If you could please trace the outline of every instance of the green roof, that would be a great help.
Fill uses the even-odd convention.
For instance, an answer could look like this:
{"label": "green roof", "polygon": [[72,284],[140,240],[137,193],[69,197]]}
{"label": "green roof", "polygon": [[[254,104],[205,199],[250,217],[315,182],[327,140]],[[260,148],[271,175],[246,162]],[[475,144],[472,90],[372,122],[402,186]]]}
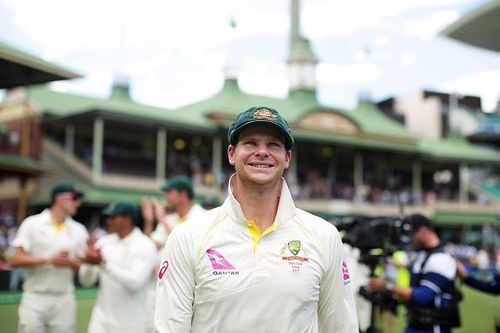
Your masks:
{"label": "green roof", "polygon": [[298,129],[293,131],[294,137],[297,139],[316,141],[321,141],[327,143],[334,143],[348,146],[352,146],[370,149],[386,150],[410,153],[415,153],[419,152],[418,147],[414,144],[384,140],[375,140],[372,138],[355,136],[341,135],[312,131],[302,130]]}
{"label": "green roof", "polygon": [[384,115],[376,106],[371,103],[360,103],[359,107],[355,110],[351,111],[335,108],[322,106],[318,104],[313,93],[304,91],[292,93],[289,98],[283,99],[244,93],[239,89],[236,79],[226,79],[223,89],[216,95],[211,98],[175,109],[179,114],[183,116],[184,121],[191,121],[195,122],[201,119],[205,120],[210,113],[222,113],[234,116],[252,106],[261,105],[265,105],[276,108],[285,117],[292,127],[294,123],[309,113],[318,111],[325,112],[329,112],[342,115],[357,124],[362,131],[368,134],[372,134],[398,137],[404,139],[416,140],[415,136],[404,128],[405,127]]}
{"label": "green roof", "polygon": [[10,171],[27,174],[34,175],[41,175],[50,173],[48,167],[45,166],[38,161],[30,157],[26,157],[16,154],[0,153],[0,170],[5,171]]}
{"label": "green roof", "polygon": [[[172,110],[135,103],[129,98],[127,88],[107,99],[102,99],[52,91],[42,86],[30,89],[33,102],[44,111],[61,118],[81,116],[91,112],[105,112],[128,119],[140,119],[156,124],[169,124],[192,128],[198,128],[215,132],[217,126],[228,126],[229,121],[237,114],[251,106],[260,105],[268,105],[279,110],[291,125],[295,135],[298,139],[323,141],[373,149],[391,150],[422,154],[427,158],[441,160],[500,163],[500,153],[495,150],[470,143],[463,138],[455,137],[442,140],[419,139],[397,122],[384,115],[373,103],[362,101],[355,110],[348,110],[322,106],[318,104],[314,94],[310,92],[300,91],[292,93],[285,99],[248,94],[241,91],[235,79],[226,79],[222,90],[213,97]],[[352,135],[293,128],[295,124],[305,117],[316,112],[329,113],[343,116],[351,121],[360,129],[359,133]]]}
{"label": "green roof", "polygon": [[433,220],[436,225],[445,225],[449,226],[454,225],[458,226],[463,225],[482,225],[486,224],[499,225],[500,227],[500,220],[497,219],[496,214],[492,213],[483,213],[467,212],[445,211],[439,211],[434,215]]}
{"label": "green roof", "polygon": [[65,79],[75,78],[80,77],[80,75],[27,53],[0,41],[0,89],[4,89],[30,85]]}
{"label": "green roof", "polygon": [[127,96],[122,94],[114,95],[107,99],[102,99],[94,97],[80,95],[53,91],[46,86],[37,86],[30,89],[31,98],[34,104],[44,112],[49,113],[59,118],[80,116],[90,112],[100,111],[112,113],[116,115],[120,115],[126,118],[134,117],[156,123],[174,123],[188,125],[191,127],[201,127],[208,128],[209,124],[208,120],[200,120],[193,122],[185,119],[182,114],[174,110],[136,103]]}
{"label": "green roof", "polygon": [[[161,201],[163,200],[163,195],[157,191],[147,191],[119,189],[103,188],[92,187],[82,191],[85,193],[81,201],[85,204],[90,205],[106,205],[113,201],[120,199],[121,200],[129,200],[135,203],[139,204],[143,196],[154,197]],[[49,191],[41,191],[36,193],[29,199],[30,205],[48,205],[50,202],[50,195]]]}
{"label": "green roof", "polygon": [[405,139],[416,140],[416,136],[399,123],[383,114],[377,106],[372,103],[366,101],[362,101],[355,110],[351,111],[337,109],[333,109],[334,112],[340,113],[349,118],[359,125],[362,131],[368,133],[387,136],[391,136],[403,138]]}
{"label": "green roof", "polygon": [[129,191],[121,189],[97,188],[93,188],[88,191],[86,191],[83,200],[84,203],[99,204],[105,203],[109,203],[118,199],[123,200],[128,200],[135,203],[140,204],[142,197],[146,196],[149,197],[155,197],[162,202],[163,196],[160,192],[136,191]]}
{"label": "green roof", "polygon": [[[372,103],[361,103],[355,111],[319,106],[313,93],[302,91],[292,93],[289,98],[285,99],[243,93],[239,88],[235,79],[227,79],[222,90],[211,98],[172,110],[135,103],[126,95],[104,99],[52,91],[44,86],[33,87],[30,91],[33,102],[44,111],[59,117],[67,117],[80,115],[97,110],[111,112],[128,117],[139,117],[159,122],[171,123],[214,130],[215,126],[208,118],[214,114],[221,114],[227,117],[232,117],[251,106],[260,105],[272,106],[280,111],[293,127],[294,122],[298,121],[307,114],[318,111],[342,115],[355,123],[363,133],[389,137],[394,137],[394,141],[402,140],[416,140],[415,136],[405,129],[402,125],[387,117]],[[352,137],[347,137],[343,140],[355,143],[360,138]],[[343,135],[332,135],[332,141],[338,141]],[[367,146],[385,147],[385,143],[379,145],[372,143]],[[369,140],[374,141],[374,137]]]}
{"label": "green roof", "polygon": [[444,160],[462,161],[475,162],[479,163],[483,162],[492,163],[500,163],[500,152],[494,149],[469,143],[465,138],[456,136],[457,137],[451,137],[441,140],[421,139],[419,142],[419,150],[425,155],[433,159]]}

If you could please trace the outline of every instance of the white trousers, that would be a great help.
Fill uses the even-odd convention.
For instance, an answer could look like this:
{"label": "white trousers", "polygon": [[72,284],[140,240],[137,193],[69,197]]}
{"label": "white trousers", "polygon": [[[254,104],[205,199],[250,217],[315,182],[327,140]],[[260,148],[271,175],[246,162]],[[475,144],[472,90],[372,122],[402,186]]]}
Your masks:
{"label": "white trousers", "polygon": [[76,301],[73,293],[57,294],[36,293],[30,292],[24,292],[21,301],[18,312],[19,314],[19,333],[44,333],[46,329],[51,333],[71,333],[75,332],[76,313]]}

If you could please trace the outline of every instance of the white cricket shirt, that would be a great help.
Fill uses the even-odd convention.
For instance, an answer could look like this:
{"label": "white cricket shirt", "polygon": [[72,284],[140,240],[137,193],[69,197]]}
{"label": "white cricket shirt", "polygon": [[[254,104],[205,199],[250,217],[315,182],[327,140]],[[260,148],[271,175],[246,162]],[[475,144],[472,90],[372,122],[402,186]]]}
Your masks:
{"label": "white cricket shirt", "polygon": [[[28,254],[39,257],[49,257],[62,250],[68,250],[70,258],[76,258],[83,254],[88,236],[86,228],[81,224],[75,221],[71,217],[67,217],[63,223],[64,227],[55,228],[49,208],[40,213],[26,218],[21,224],[13,241],[13,247],[22,247]],[[74,273],[73,269],[68,267],[60,267],[50,264],[40,265],[26,268],[26,277],[23,286],[24,292],[59,293],[65,293],[74,291],[74,285],[73,281]]]}
{"label": "white cricket shirt", "polygon": [[[173,223],[173,225],[177,225],[189,219],[193,218],[202,213],[206,211],[203,207],[198,204],[193,204],[191,208],[185,217],[181,218],[178,213],[172,213],[165,216],[165,220],[169,222]],[[155,229],[151,234],[151,239],[160,244],[165,244],[167,240],[169,234],[165,228],[163,223],[158,223]]]}
{"label": "white cricket shirt", "polygon": [[146,292],[150,282],[150,277],[156,263],[157,253],[155,244],[136,227],[133,232],[126,237],[122,239],[115,233],[103,237],[97,241],[96,248],[100,249],[105,262],[102,266],[82,264],[79,273],[79,277],[82,285],[87,286],[93,285],[99,278],[99,290],[88,329],[93,333],[106,333],[110,332],[135,333],[146,332],[146,320],[145,315],[146,299]]}
{"label": "white cricket shirt", "polygon": [[230,191],[223,205],[176,227],[167,241],[164,260],[158,274],[155,320],[157,332],[187,332],[270,332],[274,333],[281,332],[358,332],[357,318],[350,283],[350,275],[345,262],[342,244],[337,229],[331,224],[322,219],[295,207],[288,188],[284,180],[276,219],[274,225],[261,234],[255,223],[246,220],[239,204]]}

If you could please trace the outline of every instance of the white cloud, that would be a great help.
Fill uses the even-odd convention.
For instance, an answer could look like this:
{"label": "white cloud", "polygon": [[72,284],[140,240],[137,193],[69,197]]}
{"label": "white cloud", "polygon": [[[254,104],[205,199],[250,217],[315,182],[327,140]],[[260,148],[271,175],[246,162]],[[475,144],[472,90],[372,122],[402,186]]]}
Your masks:
{"label": "white cloud", "polygon": [[378,35],[375,39],[374,44],[375,42],[375,45],[380,47],[388,45],[390,42],[390,40],[388,36],[384,35]]}
{"label": "white cloud", "polygon": [[[87,76],[83,79],[54,83],[55,88],[77,93],[108,96],[113,73],[121,70],[131,76],[133,93],[144,103],[173,107],[212,95],[221,88],[224,66],[238,67],[242,89],[250,93],[274,96],[285,96],[288,88],[288,77],[284,55],[279,63],[284,44],[288,42],[290,0],[218,0],[214,1],[196,0],[88,0],[84,1],[48,0],[1,0],[3,8],[12,9],[14,26],[5,31],[0,31],[0,39],[14,35],[22,36],[20,43],[30,40],[32,52],[64,66],[63,58],[76,71]],[[409,68],[417,61],[414,49],[397,50],[399,40],[411,40],[405,34],[425,39],[433,36],[448,23],[456,18],[461,7],[485,0],[353,0],[349,1],[301,0],[302,13],[301,18],[303,35],[311,39],[313,49],[317,48],[329,53],[328,59],[336,59],[336,63],[320,63],[317,69],[318,89],[323,96],[335,94],[328,88],[339,92],[339,86],[346,87],[341,96],[357,96],[361,87],[374,86],[387,90],[386,95],[393,95],[398,87],[411,84],[418,85],[414,76],[402,78],[389,86],[380,81],[389,76],[386,70]],[[348,36],[349,45],[319,46],[320,38]],[[351,58],[339,60],[337,52],[344,48]],[[475,85],[477,89],[492,90],[495,85]],[[236,28],[231,28],[228,23],[232,17],[236,23]],[[500,82],[499,77],[485,77],[492,82]],[[285,42],[279,45],[275,42],[280,38]],[[433,80],[433,73],[429,73],[428,80]],[[496,97],[497,91],[488,94]]]}
{"label": "white cloud", "polygon": [[[304,22],[303,27],[304,32],[311,38],[321,38],[329,35],[346,36],[353,34],[358,29],[384,25],[386,19],[395,17],[413,10],[422,9],[432,10],[434,8],[439,8],[449,5],[455,5],[468,2],[465,0],[384,0],[372,1],[366,0],[336,1],[310,0],[304,3],[304,12],[302,16]],[[438,14],[433,20],[439,20],[442,14]]]}
{"label": "white cloud", "polygon": [[371,65],[346,65],[324,64],[319,64],[317,73],[318,73],[318,84],[339,83],[362,83],[374,79],[379,76],[380,70],[377,66]]}
{"label": "white cloud", "polygon": [[399,64],[403,66],[410,66],[414,64],[416,62],[417,58],[415,55],[411,54],[403,54],[399,59]]}
{"label": "white cloud", "polygon": [[192,103],[196,101],[204,99],[214,95],[221,89],[223,81],[223,73],[219,70],[214,69],[200,72],[194,77],[192,79],[181,82],[172,89],[164,90],[159,86],[154,89],[147,89],[143,86],[141,90],[138,90],[135,100],[141,103],[155,105],[160,107],[173,108]]}
{"label": "white cloud", "polygon": [[482,99],[483,109],[490,111],[495,107],[499,97],[500,97],[500,90],[495,82],[500,82],[500,70],[492,70],[490,71],[484,71],[466,74],[456,79],[444,83],[438,86],[444,91],[455,92],[460,94],[467,95],[480,96]]}
{"label": "white cloud", "polygon": [[101,70],[89,74],[82,78],[66,81],[57,81],[50,84],[51,89],[62,92],[80,94],[84,93],[86,95],[98,97],[105,97],[109,96],[110,92],[110,88],[113,81],[113,75],[111,71]]}
{"label": "white cloud", "polygon": [[460,16],[458,11],[449,10],[445,10],[432,13],[423,18],[413,18],[404,23],[404,28],[407,33],[412,36],[422,39],[430,39],[435,36],[448,25],[457,20]]}
{"label": "white cloud", "polygon": [[245,92],[258,95],[279,97],[284,98],[288,92],[289,80],[287,70],[285,65],[276,65],[272,66],[260,63],[255,63],[254,65],[244,69],[239,74],[239,84],[241,89]]}

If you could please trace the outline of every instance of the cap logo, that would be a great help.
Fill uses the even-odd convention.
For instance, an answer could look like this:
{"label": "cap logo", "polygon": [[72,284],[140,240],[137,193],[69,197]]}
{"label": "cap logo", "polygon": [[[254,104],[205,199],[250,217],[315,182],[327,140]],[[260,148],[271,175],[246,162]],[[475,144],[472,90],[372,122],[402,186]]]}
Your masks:
{"label": "cap logo", "polygon": [[273,122],[276,121],[277,117],[278,116],[274,114],[268,109],[264,108],[256,110],[253,114],[253,118],[255,119],[262,120],[268,120]]}

